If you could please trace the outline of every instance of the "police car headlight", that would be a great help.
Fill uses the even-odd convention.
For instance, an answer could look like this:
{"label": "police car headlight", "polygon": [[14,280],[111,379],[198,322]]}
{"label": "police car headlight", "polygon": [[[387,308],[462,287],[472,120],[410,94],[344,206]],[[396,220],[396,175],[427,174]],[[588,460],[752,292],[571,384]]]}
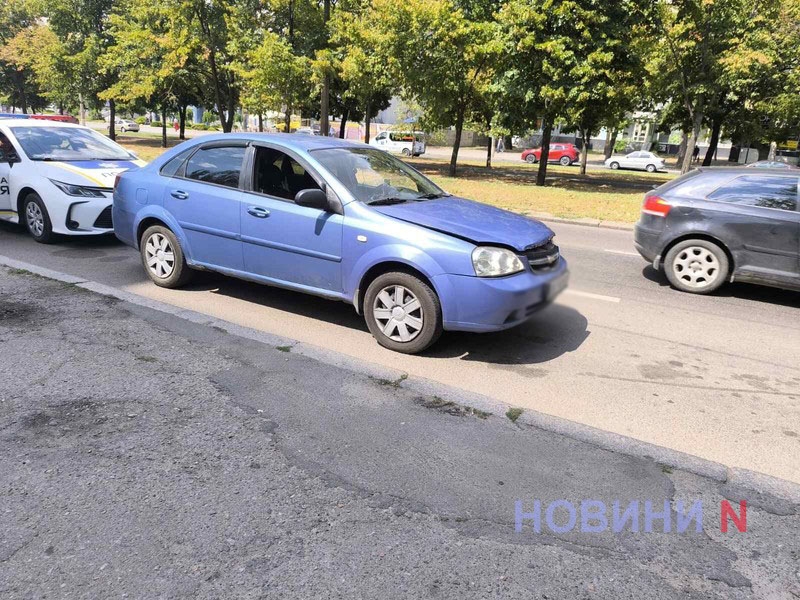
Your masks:
{"label": "police car headlight", "polygon": [[513,251],[503,248],[478,246],[472,253],[472,260],[476,275],[479,277],[495,277],[513,274],[522,271],[524,267],[523,263]]}
{"label": "police car headlight", "polygon": [[105,191],[96,187],[70,184],[51,179],[50,181],[64,193],[70,196],[93,198],[101,198],[105,197]]}

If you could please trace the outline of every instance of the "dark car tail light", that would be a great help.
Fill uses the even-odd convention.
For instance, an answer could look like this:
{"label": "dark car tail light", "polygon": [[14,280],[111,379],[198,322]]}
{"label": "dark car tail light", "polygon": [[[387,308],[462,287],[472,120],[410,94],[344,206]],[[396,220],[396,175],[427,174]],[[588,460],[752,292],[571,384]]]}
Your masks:
{"label": "dark car tail light", "polygon": [[117,173],[115,177],[114,183],[113,187],[116,189],[120,181],[121,177],[121,173]]}
{"label": "dark car tail light", "polygon": [[670,211],[672,207],[667,201],[660,197],[655,195],[650,196],[646,196],[642,210],[643,213],[661,217],[666,217]]}

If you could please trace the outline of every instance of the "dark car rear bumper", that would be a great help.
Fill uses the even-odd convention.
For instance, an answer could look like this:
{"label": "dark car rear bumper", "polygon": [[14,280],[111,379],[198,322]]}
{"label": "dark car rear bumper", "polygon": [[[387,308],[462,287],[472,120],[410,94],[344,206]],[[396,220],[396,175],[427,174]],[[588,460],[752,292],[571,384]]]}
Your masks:
{"label": "dark car rear bumper", "polygon": [[635,225],[634,232],[634,245],[636,249],[644,259],[651,263],[657,268],[656,260],[660,258],[662,247],[661,237],[663,232],[647,227],[640,221]]}

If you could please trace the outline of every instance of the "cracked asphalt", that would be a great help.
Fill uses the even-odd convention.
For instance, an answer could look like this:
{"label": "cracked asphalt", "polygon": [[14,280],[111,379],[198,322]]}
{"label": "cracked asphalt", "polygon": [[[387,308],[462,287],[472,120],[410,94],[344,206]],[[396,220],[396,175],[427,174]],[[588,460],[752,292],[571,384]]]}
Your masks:
{"label": "cracked asphalt", "polygon": [[[403,381],[385,381],[202,325],[29,274],[2,268],[0,280],[0,598],[603,598],[792,599],[800,596],[800,507],[783,499],[731,486],[511,421],[501,414],[486,415],[406,388]],[[671,501],[673,529],[678,501],[704,503],[703,531],[678,533],[534,533],[528,521],[521,534],[514,531],[514,504],[519,498],[528,510],[537,498],[545,506],[554,500],[620,502]],[[747,532],[720,533],[720,501],[748,500]]]}

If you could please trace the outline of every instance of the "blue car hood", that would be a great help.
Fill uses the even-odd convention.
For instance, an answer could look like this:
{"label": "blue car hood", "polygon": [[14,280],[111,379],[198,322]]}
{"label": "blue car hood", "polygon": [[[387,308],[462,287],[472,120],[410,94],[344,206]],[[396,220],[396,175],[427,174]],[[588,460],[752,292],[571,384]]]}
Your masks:
{"label": "blue car hood", "polygon": [[457,197],[447,197],[419,202],[413,201],[402,204],[371,207],[376,211],[391,217],[468,240],[476,244],[499,245],[511,247],[519,251],[547,242],[554,234],[547,226],[540,222],[523,216],[477,202]]}

